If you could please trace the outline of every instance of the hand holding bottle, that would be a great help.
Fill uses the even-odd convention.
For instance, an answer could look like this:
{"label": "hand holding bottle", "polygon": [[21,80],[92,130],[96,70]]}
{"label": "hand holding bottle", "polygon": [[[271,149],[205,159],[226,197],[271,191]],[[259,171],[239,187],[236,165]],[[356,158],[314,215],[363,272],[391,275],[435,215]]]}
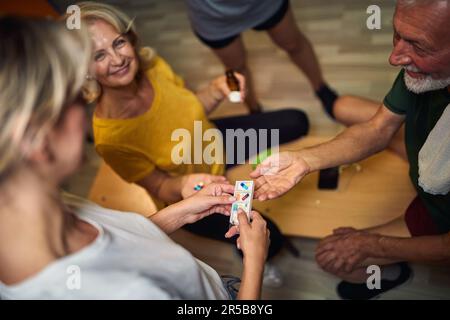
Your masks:
{"label": "hand holding bottle", "polygon": [[225,75],[220,76],[212,81],[211,85],[213,89],[212,92],[215,92],[215,100],[223,100],[226,96],[233,103],[241,102],[245,100],[246,85],[244,76],[238,73],[231,70],[227,70]]}

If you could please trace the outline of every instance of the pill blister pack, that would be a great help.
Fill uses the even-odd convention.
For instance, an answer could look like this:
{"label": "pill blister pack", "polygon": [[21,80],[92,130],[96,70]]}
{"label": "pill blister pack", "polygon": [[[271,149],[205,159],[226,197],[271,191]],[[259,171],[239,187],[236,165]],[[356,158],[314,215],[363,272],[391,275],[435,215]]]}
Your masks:
{"label": "pill blister pack", "polygon": [[250,219],[250,213],[252,209],[252,203],[254,187],[254,182],[250,180],[251,181],[236,181],[234,193],[236,200],[232,205],[230,219],[230,224],[238,225],[237,213],[241,208],[247,215],[248,219]]}

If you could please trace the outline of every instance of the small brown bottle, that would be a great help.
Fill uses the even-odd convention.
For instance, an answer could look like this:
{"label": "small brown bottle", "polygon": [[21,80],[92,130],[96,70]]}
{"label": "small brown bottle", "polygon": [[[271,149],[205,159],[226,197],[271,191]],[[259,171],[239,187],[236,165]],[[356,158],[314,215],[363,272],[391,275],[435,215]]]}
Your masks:
{"label": "small brown bottle", "polygon": [[241,95],[240,91],[239,82],[235,75],[233,70],[229,69],[227,70],[226,71],[226,78],[227,84],[231,92],[229,93],[228,97],[231,102],[236,103],[241,102]]}

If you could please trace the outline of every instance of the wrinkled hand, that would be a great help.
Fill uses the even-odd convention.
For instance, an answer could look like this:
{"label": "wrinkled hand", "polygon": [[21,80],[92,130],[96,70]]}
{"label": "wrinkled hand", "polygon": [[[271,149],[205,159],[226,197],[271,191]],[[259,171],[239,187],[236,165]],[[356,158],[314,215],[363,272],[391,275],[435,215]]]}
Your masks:
{"label": "wrinkled hand", "polygon": [[205,187],[212,183],[223,183],[227,184],[228,180],[224,176],[220,176],[208,174],[198,173],[200,174],[191,174],[183,176],[181,180],[181,184],[182,186],[181,191],[181,195],[183,199],[185,199],[198,192],[198,191],[194,189],[196,185],[202,182],[204,187]]}
{"label": "wrinkled hand", "polygon": [[229,184],[211,183],[185,200],[184,200],[176,204],[181,207],[186,225],[187,224],[194,223],[214,213],[219,213],[228,216],[230,215],[231,205],[237,199],[233,197],[234,186]]}
{"label": "wrinkled hand", "polygon": [[238,215],[239,226],[232,226],[225,235],[226,238],[230,238],[237,234],[241,234],[237,240],[237,245],[238,249],[242,250],[244,256],[244,260],[248,261],[252,263],[264,264],[265,260],[266,260],[270,243],[270,232],[267,228],[267,223],[257,211],[252,211],[251,216],[252,222],[248,222],[247,216],[243,210],[239,210]]}
{"label": "wrinkled hand", "polygon": [[[226,77],[225,75],[222,75],[213,80],[210,85],[212,87],[213,91],[217,91],[221,93],[222,97],[221,98],[223,99],[228,96],[231,91],[230,90],[227,84]],[[244,76],[239,73],[235,72],[234,73],[235,75],[238,80],[240,89],[241,97],[241,101],[244,101],[246,96],[246,81]],[[218,99],[216,98],[216,100],[220,100]]]}
{"label": "wrinkled hand", "polygon": [[352,227],[340,227],[333,230],[333,235],[343,235],[354,232],[358,231],[358,230]]}
{"label": "wrinkled hand", "polygon": [[281,153],[272,155],[263,161],[254,171],[250,173],[250,177],[256,179],[255,184],[255,189],[254,198],[263,201],[273,199],[281,196],[295,186],[310,170],[309,166],[296,152],[283,152]]}
{"label": "wrinkled hand", "polygon": [[334,274],[342,272],[350,273],[360,266],[363,261],[370,257],[373,247],[377,245],[380,236],[348,227],[335,229],[333,234],[323,239],[319,244],[316,250],[316,262],[325,270]]}

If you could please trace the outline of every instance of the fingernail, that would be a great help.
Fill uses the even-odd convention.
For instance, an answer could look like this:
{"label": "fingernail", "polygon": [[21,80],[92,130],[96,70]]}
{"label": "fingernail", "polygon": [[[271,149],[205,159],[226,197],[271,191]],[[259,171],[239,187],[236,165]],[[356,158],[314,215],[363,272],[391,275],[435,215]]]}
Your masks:
{"label": "fingernail", "polygon": [[234,196],[230,196],[232,197],[229,197],[229,201],[236,201],[237,200]]}

